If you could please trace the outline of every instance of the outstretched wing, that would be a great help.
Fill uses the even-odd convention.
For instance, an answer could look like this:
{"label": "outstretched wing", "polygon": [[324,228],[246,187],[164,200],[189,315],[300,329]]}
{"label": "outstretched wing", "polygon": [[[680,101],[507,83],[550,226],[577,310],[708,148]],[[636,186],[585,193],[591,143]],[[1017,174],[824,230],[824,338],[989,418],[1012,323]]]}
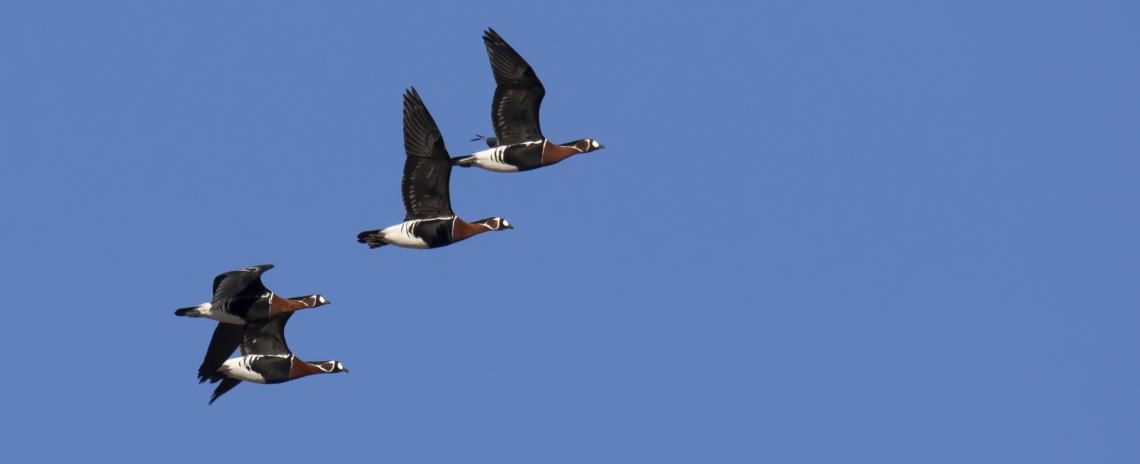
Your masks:
{"label": "outstretched wing", "polygon": [[412,88],[405,93],[403,117],[406,158],[402,183],[402,194],[406,212],[405,220],[435,218],[453,216],[449,192],[449,184],[451,169],[450,158],[445,147],[441,133],[416,90]]}
{"label": "outstretched wing", "polygon": [[210,342],[207,352],[198,372],[200,383],[204,382],[212,376],[242,343],[245,327],[236,324],[218,323]]}
{"label": "outstretched wing", "polygon": [[531,66],[493,29],[488,28],[483,37],[497,85],[492,104],[492,120],[497,138],[498,145],[502,146],[544,139],[539,126],[539,109],[546,91]]}
{"label": "outstretched wing", "polygon": [[285,341],[284,330],[286,323],[293,313],[291,312],[273,318],[247,323],[245,327],[241,344],[241,352],[242,356],[251,355],[287,355],[292,354]]}
{"label": "outstretched wing", "polygon": [[273,268],[273,264],[265,264],[227,272],[215,277],[213,285],[213,297],[211,303],[216,310],[228,313],[232,313],[230,305],[237,301],[255,301],[258,297],[270,291],[262,283],[260,277],[262,273]]}
{"label": "outstretched wing", "polygon": [[212,395],[208,403],[211,404],[219,398],[219,397],[238,385],[242,381],[229,377],[225,377],[221,382],[215,390]]}

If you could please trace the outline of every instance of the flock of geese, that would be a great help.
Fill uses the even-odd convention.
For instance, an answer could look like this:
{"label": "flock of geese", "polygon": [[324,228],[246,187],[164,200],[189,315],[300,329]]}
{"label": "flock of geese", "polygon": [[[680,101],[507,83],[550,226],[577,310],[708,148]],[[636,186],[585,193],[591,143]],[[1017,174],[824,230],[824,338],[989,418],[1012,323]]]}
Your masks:
{"label": "flock of geese", "polygon": [[[484,140],[489,148],[466,156],[450,158],[439,129],[416,90],[412,88],[405,92],[403,102],[403,126],[406,157],[401,188],[406,214],[403,222],[382,229],[360,232],[357,240],[373,248],[387,245],[423,249],[447,246],[487,231],[499,231],[514,228],[505,218],[494,217],[468,222],[458,217],[452,210],[449,188],[452,166],[476,167],[496,172],[521,172],[552,165],[572,156],[605,148],[598,141],[588,138],[560,144],[544,138],[539,125],[539,108],[546,91],[531,66],[493,29],[486,29],[483,38],[497,85],[492,104],[493,137],[477,136],[471,141]],[[212,319],[218,322],[198,373],[199,382],[220,383],[210,397],[210,404],[243,381],[269,384],[280,383],[315,374],[349,372],[340,361],[304,361],[293,354],[284,337],[285,325],[295,311],[330,304],[325,297],[317,294],[291,298],[281,297],[264,286],[260,276],[274,265],[266,264],[227,272],[214,277],[212,301],[174,311],[177,316]],[[229,358],[231,354],[240,347],[240,357]]]}

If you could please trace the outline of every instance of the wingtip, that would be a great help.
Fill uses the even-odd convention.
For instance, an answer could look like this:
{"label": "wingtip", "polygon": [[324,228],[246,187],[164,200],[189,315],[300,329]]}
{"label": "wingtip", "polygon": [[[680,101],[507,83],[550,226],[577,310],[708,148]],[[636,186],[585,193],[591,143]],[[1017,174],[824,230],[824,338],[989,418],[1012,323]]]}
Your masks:
{"label": "wingtip", "polygon": [[509,46],[504,38],[496,31],[492,28],[489,27],[485,32],[483,37],[485,42],[488,46],[500,47]]}
{"label": "wingtip", "polygon": [[417,90],[414,86],[412,86],[405,90],[404,98],[404,102],[406,107],[415,106],[413,105],[422,104],[422,99],[419,94]]}

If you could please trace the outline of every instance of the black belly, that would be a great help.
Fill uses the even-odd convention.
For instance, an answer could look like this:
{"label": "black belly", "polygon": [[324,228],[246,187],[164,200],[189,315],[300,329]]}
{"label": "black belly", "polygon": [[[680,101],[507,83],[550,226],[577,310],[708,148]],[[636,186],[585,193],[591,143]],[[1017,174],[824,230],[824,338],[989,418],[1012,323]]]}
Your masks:
{"label": "black belly", "polygon": [[517,144],[509,146],[504,149],[503,156],[504,162],[516,167],[521,171],[525,171],[535,169],[542,166],[542,155],[544,143],[535,143],[526,145]]}
{"label": "black belly", "polygon": [[233,315],[238,317],[247,322],[268,318],[270,310],[271,298],[272,294],[267,292],[261,295],[251,296],[239,296],[232,299],[227,307],[228,312]]}
{"label": "black belly", "polygon": [[452,243],[452,233],[453,218],[431,220],[423,221],[417,224],[413,230],[413,234],[422,239],[428,244],[429,248],[436,248],[448,245]]}
{"label": "black belly", "polygon": [[251,362],[251,368],[263,376],[267,384],[281,383],[289,380],[289,375],[291,371],[292,361],[291,357],[265,356],[257,359]]}

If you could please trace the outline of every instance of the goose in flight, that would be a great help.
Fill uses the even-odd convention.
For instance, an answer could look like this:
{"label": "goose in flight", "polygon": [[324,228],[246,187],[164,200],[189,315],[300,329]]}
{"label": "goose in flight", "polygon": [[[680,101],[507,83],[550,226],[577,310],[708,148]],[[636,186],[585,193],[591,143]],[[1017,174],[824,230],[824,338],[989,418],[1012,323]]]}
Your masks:
{"label": "goose in flight", "polygon": [[490,148],[468,156],[453,158],[452,163],[462,167],[474,166],[496,172],[518,172],[531,170],[557,163],[572,156],[605,148],[599,141],[587,138],[561,144],[555,143],[543,137],[539,123],[539,109],[546,91],[531,66],[493,29],[487,28],[483,38],[497,86],[493,98],[491,115],[495,133],[494,137],[477,136],[474,140],[484,139]]}
{"label": "goose in flight", "polygon": [[280,316],[248,323],[244,327],[241,343],[241,356],[227,360],[215,371],[210,374],[209,379],[211,383],[221,382],[216,388],[209,401],[209,405],[243,381],[265,384],[281,383],[316,374],[329,374],[349,371],[341,362],[335,360],[319,361],[305,361],[295,356],[287,345],[284,334],[285,325],[293,313],[287,313]]}
{"label": "goose in flight", "polygon": [[513,225],[501,217],[494,217],[468,222],[458,217],[452,209],[449,191],[449,183],[452,166],[441,133],[416,90],[412,87],[404,94],[403,125],[406,157],[401,187],[406,213],[404,222],[382,229],[365,231],[358,234],[358,242],[367,244],[371,249],[391,244],[401,247],[423,249],[443,247],[485,232],[513,229]]}

